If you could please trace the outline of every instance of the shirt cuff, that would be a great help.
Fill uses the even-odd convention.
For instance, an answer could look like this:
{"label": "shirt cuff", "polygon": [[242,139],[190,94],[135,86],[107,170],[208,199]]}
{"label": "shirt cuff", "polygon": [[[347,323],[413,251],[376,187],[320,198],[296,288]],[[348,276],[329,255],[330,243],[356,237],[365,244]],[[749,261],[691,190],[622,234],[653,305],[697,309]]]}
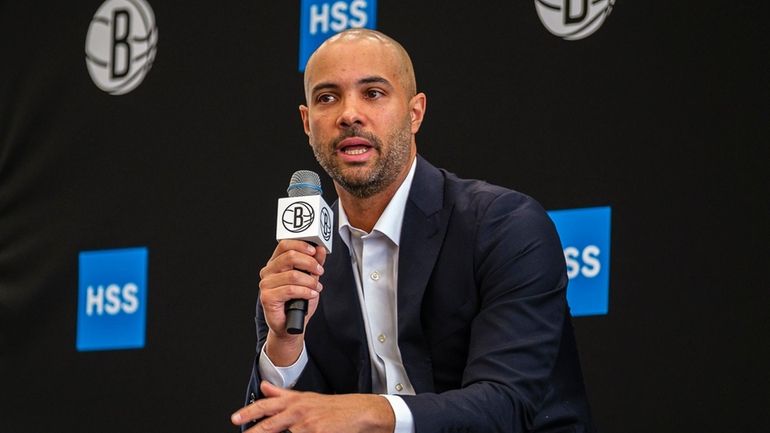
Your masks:
{"label": "shirt cuff", "polygon": [[413,416],[409,408],[402,398],[396,395],[391,395],[381,394],[382,397],[385,397],[390,404],[395,416],[395,426],[394,433],[415,433]]}
{"label": "shirt cuff", "polygon": [[308,361],[306,350],[303,342],[302,352],[295,363],[286,367],[276,367],[266,354],[264,345],[261,351],[258,365],[261,378],[276,386],[286,389],[290,389],[294,387],[306,365]]}

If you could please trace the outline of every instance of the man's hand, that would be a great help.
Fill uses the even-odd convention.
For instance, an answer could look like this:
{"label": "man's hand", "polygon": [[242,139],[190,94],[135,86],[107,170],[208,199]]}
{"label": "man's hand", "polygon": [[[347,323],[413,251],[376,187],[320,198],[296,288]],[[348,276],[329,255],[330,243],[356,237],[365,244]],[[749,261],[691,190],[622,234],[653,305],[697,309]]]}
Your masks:
{"label": "man's hand", "polygon": [[286,329],[286,317],[283,304],[292,299],[309,299],[308,312],[306,322],[313,316],[318,304],[318,299],[322,286],[318,279],[323,272],[323,265],[327,253],[324,247],[315,247],[303,241],[293,240],[282,240],[278,244],[267,264],[260,270],[260,300],[269,329],[265,351],[275,366],[288,366],[295,362],[302,350],[303,336],[287,334]]}
{"label": "man's hand", "polygon": [[293,433],[352,433],[356,432],[377,433],[393,433],[395,424],[395,417],[390,405],[384,397],[371,394],[351,394],[327,395],[309,392],[301,392],[282,389],[264,381],[259,385],[265,397],[239,410],[232,415],[231,420],[235,425],[242,425],[254,420],[261,420],[258,424],[245,432],[250,433],[280,433],[286,431]]}

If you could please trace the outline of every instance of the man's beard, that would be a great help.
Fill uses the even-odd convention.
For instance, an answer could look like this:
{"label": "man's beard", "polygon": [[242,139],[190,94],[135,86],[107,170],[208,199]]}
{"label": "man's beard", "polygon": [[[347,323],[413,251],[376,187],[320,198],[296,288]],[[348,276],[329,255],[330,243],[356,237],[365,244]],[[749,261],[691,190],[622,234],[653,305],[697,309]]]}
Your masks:
{"label": "man's beard", "polygon": [[[330,144],[319,144],[312,146],[316,159],[322,167],[336,183],[343,187],[347,192],[358,198],[368,198],[384,190],[395,181],[409,161],[411,138],[410,124],[408,122],[404,127],[393,130],[387,137],[388,146],[384,148],[381,140],[373,134],[356,128],[352,128],[345,131]],[[345,173],[338,160],[334,156],[338,144],[343,140],[352,137],[359,137],[367,139],[373,147],[368,151],[381,153],[376,159],[375,164],[366,175],[358,170],[348,168],[349,173]]]}

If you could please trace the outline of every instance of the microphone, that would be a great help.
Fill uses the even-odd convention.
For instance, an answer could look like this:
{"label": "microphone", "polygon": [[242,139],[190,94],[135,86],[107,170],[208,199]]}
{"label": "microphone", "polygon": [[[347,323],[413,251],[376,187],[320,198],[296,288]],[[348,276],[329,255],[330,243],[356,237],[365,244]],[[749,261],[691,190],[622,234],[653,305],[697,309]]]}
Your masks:
{"label": "microphone", "polygon": [[[323,199],[320,178],[315,172],[307,170],[298,170],[292,176],[287,191],[289,197],[279,199],[278,204],[276,231],[276,240],[290,239],[303,240],[316,246],[322,245],[331,254],[332,248],[333,212]],[[289,334],[301,334],[304,330],[304,324],[309,302],[304,299],[292,299],[286,303],[284,307],[286,315],[286,329]]]}

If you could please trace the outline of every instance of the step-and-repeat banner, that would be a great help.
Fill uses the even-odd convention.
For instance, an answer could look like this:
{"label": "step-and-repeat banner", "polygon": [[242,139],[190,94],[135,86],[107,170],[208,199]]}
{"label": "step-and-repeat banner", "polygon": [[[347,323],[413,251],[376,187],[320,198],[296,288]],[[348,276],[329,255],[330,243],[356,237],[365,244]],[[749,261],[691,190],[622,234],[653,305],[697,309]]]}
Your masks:
{"label": "step-and-repeat banner", "polygon": [[[273,250],[276,199],[283,196],[290,174],[299,168],[321,172],[306,142],[297,107],[304,102],[302,76],[309,54],[328,37],[351,26],[378,29],[401,41],[413,57],[419,89],[428,95],[427,117],[417,138],[418,151],[435,164],[465,177],[484,179],[532,195],[547,209],[559,232],[570,282],[567,294],[576,330],[588,392],[598,427],[604,432],[767,431],[769,394],[767,296],[769,167],[768,7],[763,2],[651,3],[608,0],[552,0],[402,3],[372,0],[225,1],[93,0],[77,2],[3,2],[0,8],[0,220],[0,432],[75,431],[87,432],[230,431],[229,414],[241,405],[256,345],[253,319],[259,270]],[[323,177],[327,202],[334,200],[331,180]]]}

